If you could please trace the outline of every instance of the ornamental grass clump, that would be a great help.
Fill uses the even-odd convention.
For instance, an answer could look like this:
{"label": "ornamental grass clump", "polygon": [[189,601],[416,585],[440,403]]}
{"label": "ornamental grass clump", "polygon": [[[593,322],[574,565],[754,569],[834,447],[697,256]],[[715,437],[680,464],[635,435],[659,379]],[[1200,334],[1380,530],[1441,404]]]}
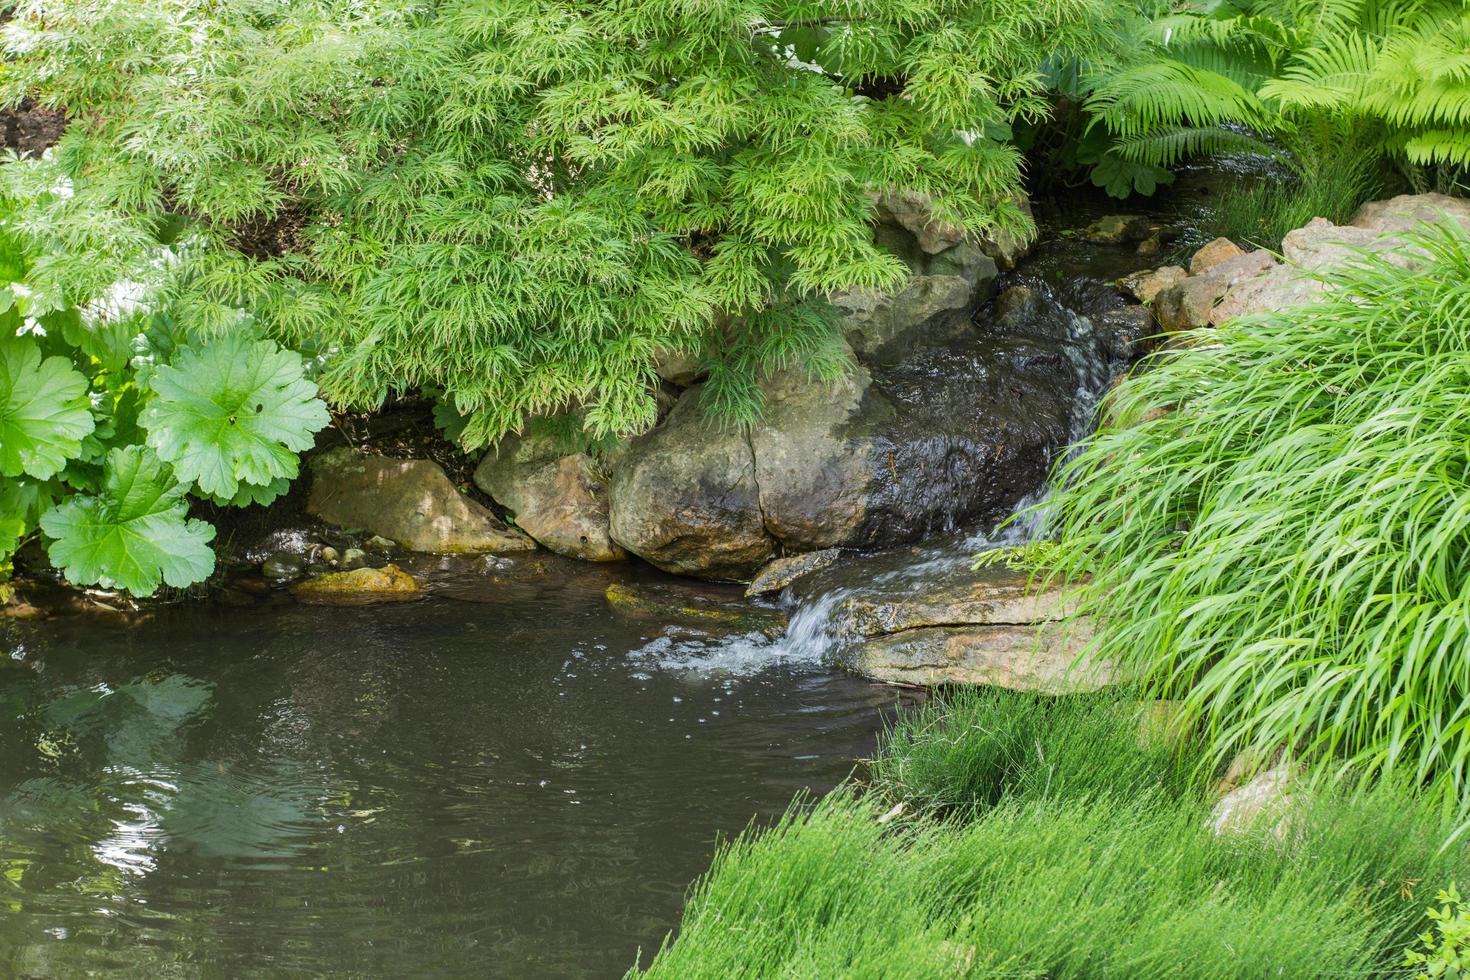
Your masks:
{"label": "ornamental grass clump", "polygon": [[1437,226],[1419,233],[1397,254],[1372,256],[1323,274],[1331,288],[1311,305],[1237,320],[1222,327],[1184,335],[1114,393],[1102,427],[1058,473],[1058,488],[1046,505],[1055,575],[1082,583],[1080,614],[1098,618],[1092,653],[1135,667],[1155,695],[1181,699],[1188,718],[1200,722],[1214,762],[1250,746],[1293,746],[1321,776],[1402,777],[1426,786],[1464,819],[1470,815],[1466,783],[1470,749],[1470,240],[1458,229]]}

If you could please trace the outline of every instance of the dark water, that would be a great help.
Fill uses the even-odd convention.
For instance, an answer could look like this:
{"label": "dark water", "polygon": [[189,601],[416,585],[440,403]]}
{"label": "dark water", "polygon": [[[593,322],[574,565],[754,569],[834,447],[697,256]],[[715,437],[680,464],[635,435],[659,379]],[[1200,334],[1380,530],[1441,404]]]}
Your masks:
{"label": "dark water", "polygon": [[529,581],[506,583],[468,563],[433,572],[437,596],[418,603],[351,609],[313,608],[275,597],[248,609],[199,604],[165,609],[127,626],[84,617],[0,627],[0,976],[607,976],[620,974],[675,926],[687,885],[707,866],[716,837],[777,813],[802,789],[823,790],[841,780],[867,751],[897,695],[786,652],[787,647],[626,618],[608,607],[601,590],[618,572],[556,562]]}

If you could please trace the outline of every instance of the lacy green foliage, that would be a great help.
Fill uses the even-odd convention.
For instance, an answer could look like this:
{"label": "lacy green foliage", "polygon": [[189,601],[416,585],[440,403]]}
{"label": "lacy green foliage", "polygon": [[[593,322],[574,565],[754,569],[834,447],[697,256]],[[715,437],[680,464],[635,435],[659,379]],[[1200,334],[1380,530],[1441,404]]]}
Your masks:
{"label": "lacy green foliage", "polygon": [[[297,455],[328,420],[325,406],[303,374],[301,357],[267,340],[252,339],[250,322],[242,318],[230,334],[204,337],[149,309],[175,256],[156,237],[150,245],[125,224],[112,224],[110,213],[84,210],[52,163],[21,160],[0,165],[0,329],[0,562],[0,578],[8,573],[12,554],[39,529],[45,537],[51,560],[75,583],[118,587],[143,596],[163,585],[185,586],[205,578],[214,567],[211,525],[186,518],[190,489],[221,504],[265,503],[283,491],[297,471]],[[79,254],[89,275],[66,273]]]}
{"label": "lacy green foliage", "polygon": [[198,349],[182,349],[169,365],[159,365],[151,379],[154,398],[139,420],[148,433],[148,443],[181,480],[196,484],[199,492],[222,503],[241,495],[249,502],[269,502],[298,471],[298,453],[313,446],[313,434],[331,421],[314,385],[304,378],[301,358],[267,341],[252,341],[237,334],[228,336]]}
{"label": "lacy green foliage", "polygon": [[1456,886],[1452,882],[1447,888],[1436,895],[1439,908],[1431,907],[1426,912],[1434,927],[1420,935],[1418,943],[1422,948],[1411,948],[1405,952],[1404,965],[1419,968],[1415,980],[1456,980],[1470,975],[1470,908],[1461,897]]}
{"label": "lacy green foliage", "polygon": [[1391,774],[1429,785],[1462,819],[1470,816],[1470,680],[1464,655],[1470,640],[1470,478],[1464,457],[1470,438],[1470,242],[1459,229],[1442,228],[1413,237],[1414,270],[1380,256],[1325,274],[1334,289],[1314,305],[1245,319],[1184,337],[1115,391],[1104,426],[1060,472],[1045,512],[1058,546],[1051,557],[1058,577],[1081,582],[1080,614],[1098,617],[1091,654],[1117,660],[1143,672],[1157,695],[1182,699],[1190,718],[1207,720],[1212,755],[1220,761],[1249,746],[1295,745],[1324,775],[1346,769],[1371,779]]}
{"label": "lacy green foliage", "polygon": [[1422,919],[1413,887],[1422,880],[1445,880],[1466,868],[1463,855],[1437,848],[1448,828],[1441,812],[1397,789],[1360,797],[1323,797],[1304,811],[1291,844],[1249,836],[1219,839],[1209,829],[1210,802],[1199,783],[1183,777],[1200,761],[1189,742],[1175,753],[1138,741],[1138,704],[1103,696],[1054,699],[982,690],[964,692],[902,716],[879,750],[872,789],[863,796],[844,788],[815,806],[800,803],[768,831],[750,831],[723,849],[691,895],[678,933],[653,957],[652,977],[838,976],[1118,978],[1393,975]]}
{"label": "lacy green foliage", "polygon": [[1470,11],[1458,0],[1310,0],[1193,0],[1152,20],[1145,29],[1148,51],[1125,70],[1094,73],[1087,109],[1112,139],[1094,172],[1094,182],[1120,197],[1135,189],[1148,193],[1161,171],[1191,156],[1251,151],[1279,158],[1307,182],[1345,165],[1343,155],[1367,149],[1398,161],[1417,184],[1449,186],[1470,164]]}
{"label": "lacy green foliage", "polygon": [[835,288],[897,286],[908,270],[871,239],[869,192],[896,186],[933,194],[937,215],[979,233],[1025,231],[1029,220],[1014,202],[1021,167],[1009,126],[1045,112],[1043,64],[1096,44],[1093,26],[1115,14],[1106,0],[885,0],[724,2],[488,0],[312,0],[212,2],[26,0],[5,26],[7,98],[33,97],[75,118],[55,152],[81,199],[132,224],[183,219],[192,251],[170,277],[171,314],[205,333],[230,327],[245,309],[270,337],[302,349],[335,350],[321,382],[330,396],[357,407],[375,407],[390,391],[432,387],[464,420],[460,441],[481,446],[536,415],[576,412],[593,437],[642,429],[655,419],[652,363],[661,351],[681,350],[714,362],[711,401],[727,415],[747,419],[757,407],[753,379],[775,363],[799,363],[821,378],[840,370],[843,349],[823,297]]}
{"label": "lacy green foliage", "polygon": [[76,494],[41,517],[40,526],[51,540],[47,553],[71,582],[125,589],[138,597],[153,593],[162,582],[179,588],[205,579],[214,569],[214,555],[209,546],[215,529],[203,521],[186,519],[185,490],[162,461],[141,445],[112,450],[105,463],[103,487],[97,495]]}

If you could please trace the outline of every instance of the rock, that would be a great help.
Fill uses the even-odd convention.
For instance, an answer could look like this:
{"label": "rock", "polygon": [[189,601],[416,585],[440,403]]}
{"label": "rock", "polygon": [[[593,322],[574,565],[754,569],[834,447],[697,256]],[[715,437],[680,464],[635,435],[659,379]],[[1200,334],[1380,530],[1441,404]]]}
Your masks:
{"label": "rock", "polygon": [[1190,275],[1200,275],[1228,260],[1247,253],[1228,238],[1220,237],[1209,242],[1196,251],[1190,261],[1189,270]]}
{"label": "rock", "polygon": [[1362,206],[1350,223],[1354,227],[1367,229],[1381,233],[1399,233],[1416,230],[1424,223],[1438,223],[1447,220],[1456,222],[1470,233],[1470,199],[1435,193],[1402,195],[1390,199],[1370,202]]}
{"label": "rock", "polygon": [[[916,342],[940,339],[956,335],[963,327],[968,313],[974,305],[976,293],[974,285],[962,275],[914,275],[897,294],[856,287],[833,294],[831,300],[841,314],[843,334],[856,355],[866,358],[876,358],[901,351]],[[990,262],[990,279],[999,274]]]}
{"label": "rock", "polygon": [[1158,334],[1159,326],[1152,310],[1147,306],[1130,305],[1096,314],[1093,319],[1098,336],[1111,357],[1118,360],[1131,361],[1141,356]]}
{"label": "rock", "polygon": [[550,561],[542,558],[515,558],[492,555],[487,555],[481,562],[479,570],[486,580],[497,585],[521,584],[545,581],[557,571]]}
{"label": "rock", "polygon": [[655,621],[662,626],[674,622],[708,626],[718,625],[732,632],[756,632],[771,638],[779,636],[785,631],[786,616],[777,610],[747,605],[722,604],[709,597],[674,587],[630,584],[615,582],[606,587],[605,596],[609,608],[624,615]]}
{"label": "rock", "polygon": [[300,577],[306,567],[306,562],[301,556],[287,552],[279,552],[267,558],[261,565],[261,573],[264,578],[277,582],[290,581]]}
{"label": "rock", "polygon": [[[1031,235],[1013,234],[1000,234],[982,239],[977,243],[980,250],[1004,270],[1014,269],[1019,260],[1027,254],[1035,240],[1034,231]],[[1029,198],[1019,192],[1013,199],[1019,212],[1034,222],[1033,213]]]}
{"label": "rock", "polygon": [[1142,257],[1152,257],[1157,255],[1162,251],[1163,245],[1163,240],[1160,235],[1154,234],[1138,244],[1135,253]]}
{"label": "rock", "polygon": [[428,460],[364,456],[347,447],[318,455],[311,462],[312,482],[306,509],[310,513],[338,526],[363,529],[394,540],[409,550],[448,554],[522,551],[536,548],[534,542],[522,533],[506,527],[487,509],[458,491],[438,464]]}
{"label": "rock", "polygon": [[398,546],[397,543],[380,535],[372,535],[363,545],[364,549],[371,551],[386,552],[396,550]]}
{"label": "rock", "polygon": [[1046,477],[1054,452],[1067,442],[1077,381],[1064,340],[1001,333],[917,348],[896,364],[857,365],[834,385],[813,384],[797,371],[781,372],[763,382],[765,414],[747,435],[708,421],[699,403],[701,388],[688,389],[663,424],[633,442],[612,470],[610,516],[612,538],[628,550],[669,571],[713,578],[747,579],[780,550],[792,552],[905,543],[960,520],[999,516]]}
{"label": "rock", "polygon": [[1083,237],[1090,242],[1102,244],[1120,244],[1140,242],[1150,238],[1158,229],[1148,216],[1133,214],[1115,214],[1101,217],[1088,226],[1083,232]]}
{"label": "rock", "polygon": [[368,561],[367,555],[363,550],[356,548],[348,548],[342,555],[338,566],[344,570],[351,570],[365,566]]}
{"label": "rock", "polygon": [[328,564],[337,564],[339,557],[339,553],[336,548],[329,546],[323,546],[318,553],[319,560]]}
{"label": "rock", "polygon": [[389,564],[379,568],[360,568],[349,571],[330,572],[292,586],[291,592],[299,601],[310,604],[335,605],[356,605],[406,601],[419,598],[421,591],[416,580],[396,565]]}
{"label": "rock", "polygon": [[992,312],[994,322],[1003,329],[1010,330],[1023,327],[1030,318],[1038,314],[1041,307],[1042,297],[1039,291],[1031,286],[1019,285],[1007,288],[994,299]]}
{"label": "rock", "polygon": [[1153,301],[1155,314],[1164,329],[1176,330],[1202,326],[1220,321],[1215,315],[1215,308],[1232,288],[1242,281],[1249,280],[1276,266],[1275,258],[1263,249],[1220,260],[1201,275],[1190,277],[1160,292]]}
{"label": "rock", "polygon": [[474,483],[514,514],[517,525],[542,545],[555,552],[580,559],[598,561],[626,559],[627,553],[610,535],[608,488],[586,453],[563,454],[552,439],[507,436],[483,460],[474,473]]}
{"label": "rock", "polygon": [[956,224],[940,221],[934,218],[931,197],[921,192],[909,190],[870,193],[879,220],[897,224],[914,236],[922,250],[929,254],[936,254],[963,242],[965,235],[963,228]]}
{"label": "rock", "polygon": [[1144,270],[1122,278],[1118,282],[1118,286],[1121,291],[1143,303],[1152,303],[1160,292],[1185,280],[1188,276],[1186,270],[1178,266],[1165,266],[1152,270]]}
{"label": "rock", "polygon": [[849,635],[872,637],[926,627],[965,625],[1025,625],[1059,620],[1075,612],[1075,605],[1059,587],[1036,589],[1026,573],[997,568],[986,568],[954,581],[940,583],[916,594],[907,590],[895,595],[861,595],[843,601],[834,614],[836,629]]}
{"label": "rock", "polygon": [[833,548],[808,553],[788,556],[773,560],[756,573],[745,593],[749,597],[780,591],[800,577],[831,566],[841,555],[840,549]]}
{"label": "rock", "polygon": [[930,686],[942,684],[987,685],[1054,695],[1096,691],[1122,679],[1113,666],[1079,657],[1091,636],[1091,627],[1084,622],[1067,624],[925,627],[877,637],[856,648],[852,666],[862,675],[885,682]]}
{"label": "rock", "polygon": [[696,383],[704,377],[705,372],[697,359],[679,351],[664,352],[655,362],[654,367],[655,372],[661,380],[682,388]]}
{"label": "rock", "polygon": [[712,578],[741,579],[774,557],[774,542],[766,533],[760,507],[750,443],[743,431],[711,421],[699,403],[704,386],[697,385],[687,390],[661,425],[630,443],[615,465],[610,485],[609,530],[612,541],[666,571]]}
{"label": "rock", "polygon": [[1259,772],[1247,782],[1231,790],[1220,799],[1212,811],[1211,825],[1216,835],[1235,834],[1257,829],[1262,821],[1271,821],[1270,834],[1279,841],[1285,841],[1301,814],[1300,797],[1291,790],[1301,771],[1287,759],[1281,759],[1273,767]]}

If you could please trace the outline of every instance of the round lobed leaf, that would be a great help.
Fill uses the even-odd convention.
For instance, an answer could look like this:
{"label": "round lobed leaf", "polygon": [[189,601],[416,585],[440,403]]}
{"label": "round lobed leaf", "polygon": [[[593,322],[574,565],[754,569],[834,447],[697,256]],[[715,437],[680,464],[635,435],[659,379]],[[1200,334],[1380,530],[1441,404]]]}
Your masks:
{"label": "round lobed leaf", "polygon": [[38,345],[30,337],[0,337],[0,476],[13,477],[24,475],[46,480],[58,472],[81,451],[82,440],[93,431],[94,423],[87,395],[88,381],[60,355],[42,359]]}

